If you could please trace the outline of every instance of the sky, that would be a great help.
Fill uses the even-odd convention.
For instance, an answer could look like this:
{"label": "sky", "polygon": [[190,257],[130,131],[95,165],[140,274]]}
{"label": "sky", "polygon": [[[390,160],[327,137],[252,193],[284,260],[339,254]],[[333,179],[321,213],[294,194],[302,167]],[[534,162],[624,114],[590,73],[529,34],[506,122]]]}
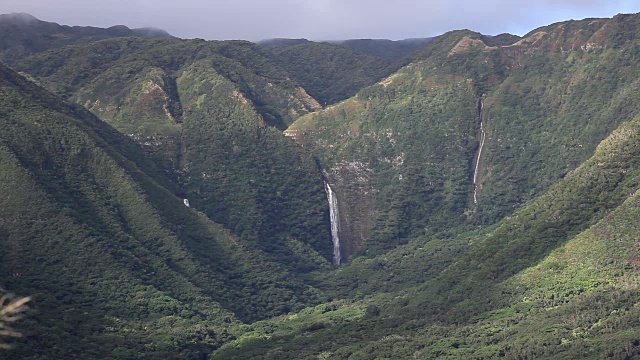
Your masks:
{"label": "sky", "polygon": [[104,27],[123,25],[131,27],[156,27],[166,30],[175,36],[186,38],[259,40],[280,37],[316,40],[334,40],[354,38],[377,38],[398,39],[435,36],[450,30],[468,29],[491,35],[507,32],[522,35],[538,27],[559,21],[592,17],[611,17],[618,13],[640,13],[640,0],[380,0],[120,0],[0,0],[0,13],[23,12],[29,13],[42,20],[69,25],[86,25]]}

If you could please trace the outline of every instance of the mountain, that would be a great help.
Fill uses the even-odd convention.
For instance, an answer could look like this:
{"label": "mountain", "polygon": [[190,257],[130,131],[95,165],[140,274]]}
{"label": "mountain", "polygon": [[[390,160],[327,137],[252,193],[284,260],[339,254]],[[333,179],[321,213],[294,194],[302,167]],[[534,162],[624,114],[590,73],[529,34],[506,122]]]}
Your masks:
{"label": "mountain", "polygon": [[0,64],[0,169],[0,279],[5,290],[33,295],[32,315],[17,326],[25,336],[14,350],[2,354],[12,358],[38,357],[63,358],[82,356],[94,358],[164,357],[177,358],[200,358],[235,336],[235,327],[241,323],[301,309],[322,299],[319,291],[308,286],[250,241],[243,240],[194,209],[187,207],[179,195],[184,191],[148,159],[140,146],[79,106],[67,103]]}
{"label": "mountain", "polygon": [[[425,48],[434,38],[412,38],[394,41],[386,39],[352,39],[344,40],[324,41],[327,43],[333,44],[350,50],[356,53],[368,55],[394,62],[403,60],[412,53],[418,50]],[[265,48],[272,49],[279,49],[294,46],[308,44],[313,42],[306,39],[273,38],[259,41],[256,43]],[[500,36],[514,36],[507,34],[503,34]],[[324,42],[315,42],[319,44]]]}
{"label": "mountain", "polygon": [[[347,269],[328,274],[325,286],[343,290],[350,285],[349,294],[360,294],[354,299],[344,299],[305,310],[295,317],[281,317],[254,324],[245,335],[215,351],[211,359],[280,358],[373,358],[440,358],[634,358],[640,355],[638,348],[639,311],[636,305],[640,300],[637,235],[640,212],[640,173],[637,168],[640,157],[640,117],[623,124],[598,146],[593,156],[538,198],[492,228],[448,239],[434,237],[428,241],[416,241],[374,259],[355,262]],[[446,260],[439,255],[443,252],[450,253]]]}
{"label": "mountain", "polygon": [[361,90],[356,96],[324,110],[301,117],[285,132],[318,155],[338,198],[344,253],[377,255],[415,237],[428,237],[441,232],[455,233],[494,223],[539,195],[589,157],[599,142],[620,124],[633,118],[638,112],[634,58],[639,16],[619,15],[612,19],[590,19],[560,23],[536,30],[511,45],[512,36],[488,46],[483,35],[469,31],[455,31],[439,37],[426,48],[412,55],[413,62],[379,83]]}
{"label": "mountain", "polygon": [[23,60],[16,65],[17,69],[28,74],[49,89],[84,107],[139,143],[170,177],[180,183],[191,204],[244,239],[250,240],[289,267],[302,271],[313,269],[318,264],[308,261],[309,251],[331,259],[331,244],[328,209],[321,173],[312,155],[284,136],[278,128],[285,128],[299,116],[320,108],[319,104],[273,62],[269,54],[255,44],[242,41],[206,41],[202,40],[123,38],[106,40],[48,51]]}
{"label": "mountain", "polygon": [[415,51],[425,48],[432,42],[434,38],[413,38],[409,39],[399,40],[396,41],[384,39],[353,39],[331,42],[356,52],[370,55],[393,61],[399,61],[405,58]]}
{"label": "mountain", "polygon": [[0,14],[0,61],[10,64],[30,55],[50,49],[62,47],[73,44],[85,43],[107,38],[132,36],[153,37],[172,37],[169,33],[161,29],[151,28],[130,29],[122,25],[114,26],[106,29],[94,27],[68,26],[55,23],[42,21],[27,13],[13,13],[11,14]]}
{"label": "mountain", "polygon": [[278,64],[300,83],[303,88],[314,98],[318,100],[324,106],[336,103],[352,96],[364,87],[374,84],[398,69],[401,65],[378,57],[358,53],[342,47],[324,42],[306,42],[296,45],[275,47],[270,50]]}
{"label": "mountain", "polygon": [[242,41],[214,41],[135,37],[111,38],[52,49],[26,57],[12,65],[20,74],[0,64],[0,287],[22,296],[33,296],[32,311],[14,327],[24,335],[8,358],[70,358],[324,359],[417,358],[474,359],[640,358],[638,217],[640,213],[640,70],[638,66],[640,14],[557,23],[538,28],[522,37],[506,34],[490,36],[467,30],[449,31],[396,62],[329,43],[277,40],[269,47]]}
{"label": "mountain", "polygon": [[324,106],[331,105],[355,95],[362,88],[372,85],[398,70],[409,62],[410,55],[416,51],[425,48],[432,42],[433,38],[426,38],[408,39],[396,41],[379,39],[357,39],[340,41],[314,42],[304,39],[279,39],[261,40],[258,44],[272,53],[277,63],[300,83],[307,92]]}

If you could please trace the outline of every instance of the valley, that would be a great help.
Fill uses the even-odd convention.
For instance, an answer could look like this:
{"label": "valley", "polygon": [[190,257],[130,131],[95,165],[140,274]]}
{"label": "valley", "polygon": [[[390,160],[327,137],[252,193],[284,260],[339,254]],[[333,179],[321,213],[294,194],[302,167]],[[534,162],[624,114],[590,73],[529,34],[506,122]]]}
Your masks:
{"label": "valley", "polygon": [[24,317],[11,326],[24,336],[10,339],[0,331],[1,359],[103,358],[108,359],[395,359],[418,358],[473,359],[640,358],[640,248],[639,235],[640,195],[640,14],[622,14],[609,18],[564,21],[535,29],[523,36],[505,34],[491,36],[468,30],[450,31],[435,37],[395,41],[363,39],[325,42],[286,38],[261,41],[182,39],[158,29],[74,27],[41,21],[28,14],[0,15],[0,225],[0,292],[32,297]]}

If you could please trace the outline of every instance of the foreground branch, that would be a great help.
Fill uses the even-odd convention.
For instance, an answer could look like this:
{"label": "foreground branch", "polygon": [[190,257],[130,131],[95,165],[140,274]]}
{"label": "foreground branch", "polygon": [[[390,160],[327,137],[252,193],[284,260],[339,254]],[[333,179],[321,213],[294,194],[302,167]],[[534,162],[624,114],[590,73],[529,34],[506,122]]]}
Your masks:
{"label": "foreground branch", "polygon": [[12,328],[11,324],[17,321],[23,316],[20,315],[28,309],[26,305],[31,299],[30,297],[18,298],[11,294],[4,294],[0,299],[0,349],[8,349],[12,347],[4,342],[4,338],[14,338],[21,337],[20,333]]}

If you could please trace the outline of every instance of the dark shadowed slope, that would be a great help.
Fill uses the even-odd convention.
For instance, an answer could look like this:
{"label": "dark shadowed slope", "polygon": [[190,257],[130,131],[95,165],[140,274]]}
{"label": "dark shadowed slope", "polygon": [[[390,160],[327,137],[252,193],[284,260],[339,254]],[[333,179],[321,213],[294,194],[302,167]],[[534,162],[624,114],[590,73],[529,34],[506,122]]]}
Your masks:
{"label": "dark shadowed slope", "polygon": [[150,28],[131,29],[122,25],[105,28],[60,25],[56,23],[42,21],[28,14],[22,13],[13,13],[11,14],[0,14],[0,61],[11,64],[23,58],[36,53],[73,44],[84,43],[115,37],[139,36],[146,37],[172,37],[165,30]]}
{"label": "dark shadowed slope", "polygon": [[309,42],[297,45],[273,48],[271,51],[279,65],[301,84],[308,92],[324,106],[333,104],[351,96],[364,87],[371,85],[398,69],[400,65],[385,59],[370,55],[358,53],[334,44],[327,43]]}
{"label": "dark shadowed slope", "polygon": [[411,39],[407,39],[394,41],[385,39],[353,39],[334,42],[336,44],[356,52],[375,56],[392,61],[400,61],[404,59],[414,52],[428,46],[435,38],[413,38]]}
{"label": "dark shadowed slope", "polygon": [[309,252],[332,258],[327,204],[320,171],[312,156],[283,135],[280,131],[300,116],[320,108],[318,102],[276,65],[268,53],[255,44],[242,41],[209,42],[200,40],[126,38],[107,40],[49,51],[23,60],[16,66],[48,88],[85,107],[123,133],[136,140],[184,189],[183,197],[188,198],[191,204],[244,239],[252,241],[290,267],[303,271],[315,268],[318,263],[308,260]]}
{"label": "dark shadowed slope", "polygon": [[234,324],[297,310],[320,300],[318,291],[306,286],[251,243],[237,237],[192,208],[187,208],[176,194],[180,192],[145,156],[140,147],[79,106],[70,105],[0,64],[0,241],[0,277],[3,288],[16,293],[33,295],[32,312],[19,328],[26,336],[13,352],[5,353],[10,358],[36,357],[67,358],[79,355],[95,358],[131,357],[200,358],[232,337]]}

